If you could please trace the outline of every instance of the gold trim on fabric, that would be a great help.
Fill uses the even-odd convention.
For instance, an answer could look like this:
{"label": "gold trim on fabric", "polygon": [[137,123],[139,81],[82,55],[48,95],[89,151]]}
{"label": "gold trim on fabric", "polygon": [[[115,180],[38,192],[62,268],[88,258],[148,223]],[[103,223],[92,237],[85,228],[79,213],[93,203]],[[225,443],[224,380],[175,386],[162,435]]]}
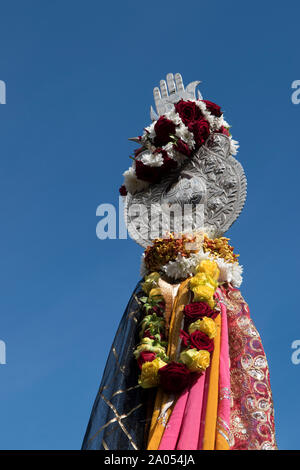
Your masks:
{"label": "gold trim on fabric", "polygon": [[101,393],[101,397],[107,405],[112,410],[115,415],[115,417],[110,420],[99,429],[89,440],[89,442],[93,440],[102,430],[111,424],[117,421],[119,425],[122,430],[123,431],[130,442],[132,446],[135,450],[138,450],[138,448],[134,441],[122,422],[122,420],[127,418],[129,416],[135,411],[142,406],[144,405],[141,403],[132,409],[127,413],[122,415],[119,415],[115,407],[111,404],[109,400],[107,400]]}
{"label": "gold trim on fabric", "polygon": [[121,417],[118,413],[116,409],[113,404],[102,395],[101,396],[105,402],[111,409],[114,413],[118,422],[119,425],[129,440],[131,444],[135,450],[138,450],[138,448],[136,444],[134,442],[131,436],[125,427],[121,420],[128,417],[132,412],[141,406],[143,405],[141,404],[140,404],[129,412]]}
{"label": "gold trim on fabric", "polygon": [[118,355],[116,350],[114,346],[112,349],[112,351],[115,357],[116,361],[121,373],[124,374],[124,372],[125,366],[121,366],[121,365],[119,361]]}
{"label": "gold trim on fabric", "polygon": [[223,436],[223,437],[227,442],[230,447],[233,443],[233,437],[231,433],[229,424],[224,421],[220,416],[218,416],[217,421],[217,432]]}
{"label": "gold trim on fabric", "polygon": [[105,450],[110,450],[107,444],[104,440],[103,438],[102,443],[102,444]]}
{"label": "gold trim on fabric", "polygon": [[121,390],[121,389],[115,392],[111,395],[111,399],[112,398],[117,395],[123,393],[128,392],[135,389],[140,388],[140,385],[135,385],[137,386],[133,386],[126,389],[125,390]]}

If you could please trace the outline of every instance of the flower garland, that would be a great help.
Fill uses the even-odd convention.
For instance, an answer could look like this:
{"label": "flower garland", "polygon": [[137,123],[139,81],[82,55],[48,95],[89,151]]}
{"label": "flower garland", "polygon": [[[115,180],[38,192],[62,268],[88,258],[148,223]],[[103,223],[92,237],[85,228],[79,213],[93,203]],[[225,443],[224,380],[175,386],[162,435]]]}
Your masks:
{"label": "flower garland", "polygon": [[183,234],[180,238],[176,238],[173,233],[168,236],[170,237],[163,238],[159,238],[154,240],[152,245],[147,247],[144,253],[144,260],[146,269],[150,272],[160,270],[162,266],[176,259],[178,255],[187,258],[193,253],[197,252],[197,243],[196,236],[190,236]]}
{"label": "flower garland", "polygon": [[191,384],[193,379],[203,373],[210,364],[210,356],[214,348],[213,340],[216,334],[216,326],[214,320],[219,312],[215,299],[215,292],[218,286],[219,271],[216,261],[208,260],[202,260],[197,267],[195,276],[190,279],[189,285],[192,295],[192,302],[184,307],[184,328],[180,334],[183,347],[178,361],[169,361],[165,351],[167,345],[164,334],[165,322],[163,316],[165,304],[158,285],[160,276],[156,271],[146,276],[142,288],[148,296],[140,299],[144,304],[146,315],[142,321],[140,334],[141,340],[134,353],[141,371],[138,384],[143,388],[149,388],[159,386],[167,393],[179,393]]}
{"label": "flower garland", "polygon": [[172,170],[182,165],[184,161],[192,156],[200,147],[204,145],[209,136],[214,133],[220,133],[226,135],[230,140],[231,155],[236,155],[238,147],[238,142],[233,140],[229,131],[230,125],[224,120],[222,110],[218,105],[207,100],[181,101],[175,103],[173,109],[161,116],[148,127],[144,129],[143,135],[138,138],[141,145],[139,149],[135,150],[132,165],[124,174],[124,183],[120,189],[120,194],[125,197],[128,192],[134,194],[145,189],[151,184],[157,183]]}
{"label": "flower garland", "polygon": [[[196,269],[202,260],[207,259],[213,260],[217,263],[220,273],[218,281],[222,283],[226,282],[230,283],[235,287],[239,288],[242,282],[242,276],[243,268],[238,262],[239,255],[233,253],[234,248],[229,245],[229,239],[224,237],[214,239],[210,239],[205,235],[201,239],[199,234],[192,236],[184,235],[177,240],[172,233],[168,238],[154,240],[152,245],[148,247],[143,255],[141,266],[141,275],[143,276],[154,270],[159,271],[170,279],[175,280],[185,279],[196,274]],[[196,246],[196,249],[190,249]]]}
{"label": "flower garland", "polygon": [[144,309],[146,314],[141,323],[140,338],[141,340],[133,353],[141,370],[141,375],[139,379],[139,384],[144,388],[149,388],[158,386],[159,382],[158,377],[158,370],[167,364],[168,358],[166,354],[167,343],[165,340],[165,321],[164,319],[165,303],[158,284],[160,277],[159,273],[154,272],[145,277],[145,281],[142,285],[142,289],[148,295],[145,297],[141,297],[140,300],[143,304]]}

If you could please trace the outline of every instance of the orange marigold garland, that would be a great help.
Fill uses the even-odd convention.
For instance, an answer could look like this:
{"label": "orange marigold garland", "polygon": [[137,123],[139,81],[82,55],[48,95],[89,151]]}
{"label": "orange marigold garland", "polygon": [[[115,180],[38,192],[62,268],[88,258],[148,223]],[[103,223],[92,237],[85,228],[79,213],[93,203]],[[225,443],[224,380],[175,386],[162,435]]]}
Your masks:
{"label": "orange marigold garland", "polygon": [[155,240],[152,245],[146,248],[144,257],[145,265],[149,272],[160,270],[161,267],[170,261],[174,261],[180,253],[184,257],[189,257],[193,253],[197,252],[196,245],[194,250],[193,245],[196,241],[196,236],[190,237],[186,235],[181,236],[180,238],[176,238],[172,233],[168,238],[159,238]]}
{"label": "orange marigold garland", "polygon": [[217,239],[211,239],[204,235],[203,244],[203,251],[205,252],[209,251],[214,257],[219,257],[223,258],[227,262],[237,263],[239,255],[233,253],[234,247],[229,245],[229,239],[225,237],[215,238]]}

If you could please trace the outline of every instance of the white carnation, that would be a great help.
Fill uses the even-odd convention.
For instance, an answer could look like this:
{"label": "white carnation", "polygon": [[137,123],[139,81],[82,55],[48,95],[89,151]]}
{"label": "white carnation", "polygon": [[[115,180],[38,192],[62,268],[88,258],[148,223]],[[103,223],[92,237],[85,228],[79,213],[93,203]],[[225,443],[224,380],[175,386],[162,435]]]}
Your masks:
{"label": "white carnation", "polygon": [[217,129],[217,122],[216,120],[217,118],[208,112],[207,111],[204,115],[204,119],[206,119],[207,120],[209,124],[211,129],[213,130]]}
{"label": "white carnation", "polygon": [[165,117],[170,120],[176,125],[180,125],[182,122],[178,114],[176,112],[174,107],[172,110],[166,113],[165,112]]}
{"label": "white carnation", "polygon": [[124,179],[124,184],[126,188],[129,193],[134,194],[145,189],[149,186],[149,183],[145,181],[138,179],[136,175],[135,170],[133,167],[131,167],[123,173]]}
{"label": "white carnation", "polygon": [[197,100],[196,103],[196,104],[199,108],[203,115],[207,114],[208,113],[206,108],[206,104],[201,100]]}
{"label": "white carnation", "polygon": [[226,127],[226,128],[230,128],[230,126],[228,122],[223,118],[223,114],[220,118],[217,118],[221,120],[221,124],[219,125]]}
{"label": "white carnation", "polygon": [[145,128],[144,131],[142,138],[142,141],[145,141],[149,139],[152,140],[154,139],[156,135],[154,127],[156,123],[156,121],[154,121],[151,125]]}
{"label": "white carnation", "polygon": [[193,134],[192,134],[184,124],[182,124],[176,128],[176,136],[181,139],[188,145],[190,149],[193,149],[195,146],[195,142]]}
{"label": "white carnation", "polygon": [[[223,125],[225,127],[224,123],[226,122],[223,119],[223,116],[219,117],[215,117],[214,115],[214,118],[213,123],[211,127],[213,131],[219,130]],[[228,127],[228,124],[226,123],[227,125]]]}
{"label": "white carnation", "polygon": [[143,164],[153,167],[157,167],[162,166],[164,162],[163,157],[161,153],[158,153],[144,152],[141,157],[141,160]]}
{"label": "white carnation", "polygon": [[239,142],[231,138],[230,141],[230,149],[231,155],[237,155],[239,147]]}
{"label": "white carnation", "polygon": [[197,265],[204,259],[206,259],[209,257],[209,253],[200,252],[198,253],[194,253],[189,256],[191,257],[184,257],[179,254],[175,260],[167,263],[162,269],[165,274],[169,277],[173,279],[179,279],[186,278],[195,274]]}
{"label": "white carnation", "polygon": [[214,130],[215,124],[215,117],[207,110],[206,105],[203,101],[199,100],[195,102],[197,103],[196,104],[199,108],[205,120],[206,119],[209,123],[211,128]]}
{"label": "white carnation", "polygon": [[187,158],[186,155],[183,154],[179,152],[174,149],[174,144],[171,142],[168,143],[168,144],[162,147],[168,154],[168,156],[177,162],[180,167],[186,159]]}
{"label": "white carnation", "polygon": [[208,252],[199,251],[201,252],[191,254],[190,257],[184,257],[179,254],[175,260],[169,262],[162,267],[162,271],[170,278],[175,280],[182,279],[192,276],[196,273],[196,268],[203,259],[210,259],[216,262],[220,271],[220,275],[218,281],[222,283],[226,282],[230,283],[235,287],[239,288],[242,282],[242,277],[243,267],[236,263],[227,262],[223,259],[214,257]]}
{"label": "white carnation", "polygon": [[243,279],[242,275],[243,271],[243,266],[242,266],[238,264],[234,263],[232,267],[232,280],[231,282],[233,286],[239,288],[242,283]]}
{"label": "white carnation", "polygon": [[221,258],[216,258],[215,261],[217,262],[219,270],[220,270],[219,282],[226,282],[230,283],[235,287],[240,287],[240,286],[242,282],[242,277],[243,267],[238,264],[234,263],[231,263],[227,262]]}

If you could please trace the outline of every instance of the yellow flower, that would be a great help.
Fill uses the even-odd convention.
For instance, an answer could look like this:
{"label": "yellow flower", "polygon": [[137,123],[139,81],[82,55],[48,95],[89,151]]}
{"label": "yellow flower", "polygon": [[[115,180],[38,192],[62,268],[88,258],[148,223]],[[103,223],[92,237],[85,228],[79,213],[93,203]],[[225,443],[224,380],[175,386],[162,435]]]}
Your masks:
{"label": "yellow flower", "polygon": [[217,263],[211,260],[207,259],[204,260],[203,259],[199,265],[198,265],[196,269],[196,273],[204,273],[210,275],[216,282],[219,278],[220,272]]}
{"label": "yellow flower", "polygon": [[147,362],[143,363],[142,367],[141,374],[138,381],[139,385],[143,388],[150,388],[158,386],[159,383],[158,370],[162,367],[166,365],[167,364],[163,361],[158,357],[151,362]]}
{"label": "yellow flower", "polygon": [[161,290],[160,288],[152,288],[149,293],[149,297],[154,299],[158,301],[163,301],[164,299],[162,295]]}
{"label": "yellow flower", "polygon": [[155,345],[152,344],[156,341],[147,337],[142,339],[140,343],[134,351],[133,354],[137,360],[139,356],[142,351],[149,351],[153,352],[157,354],[164,354],[165,356],[166,350],[166,349],[158,343]]}
{"label": "yellow flower", "polygon": [[216,336],[216,325],[213,319],[212,319],[208,317],[202,317],[204,318],[198,320],[190,325],[189,328],[189,332],[190,334],[198,330],[208,335],[209,338],[212,339]]}
{"label": "yellow flower", "polygon": [[187,366],[190,371],[195,372],[201,372],[208,368],[210,363],[210,355],[209,351],[205,350],[201,350],[197,351],[196,349],[186,349],[188,350],[184,350],[180,355],[180,358],[183,363]]}
{"label": "yellow flower", "polygon": [[213,296],[215,291],[212,287],[204,285],[200,285],[198,286],[193,288],[192,290],[194,294],[193,302],[205,302],[212,308],[214,308],[215,304],[215,302]]}
{"label": "yellow flower", "polygon": [[203,272],[200,272],[195,275],[195,276],[191,278],[191,279],[189,284],[191,289],[192,288],[202,285],[205,285],[213,288],[214,292],[218,286],[218,284],[210,275]]}
{"label": "yellow flower", "polygon": [[144,292],[148,295],[153,288],[157,287],[160,276],[158,272],[152,272],[152,273],[144,277],[145,281],[142,285],[142,288]]}

